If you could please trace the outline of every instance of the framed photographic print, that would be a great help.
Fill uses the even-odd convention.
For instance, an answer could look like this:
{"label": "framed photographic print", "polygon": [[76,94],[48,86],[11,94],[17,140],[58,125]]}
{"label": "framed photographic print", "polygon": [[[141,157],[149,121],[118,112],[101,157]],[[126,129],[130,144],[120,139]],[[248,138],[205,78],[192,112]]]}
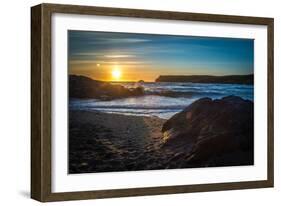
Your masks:
{"label": "framed photographic print", "polygon": [[31,8],[31,80],[32,105],[31,152],[31,197],[42,202],[68,200],[195,192],[273,187],[273,19],[269,18],[143,10],[83,6],[49,4],[41,4]]}

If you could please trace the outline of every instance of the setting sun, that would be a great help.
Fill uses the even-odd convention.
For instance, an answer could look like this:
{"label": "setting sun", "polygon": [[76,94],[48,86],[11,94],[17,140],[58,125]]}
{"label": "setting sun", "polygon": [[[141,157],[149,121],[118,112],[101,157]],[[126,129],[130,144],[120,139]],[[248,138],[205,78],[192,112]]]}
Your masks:
{"label": "setting sun", "polygon": [[121,70],[117,67],[115,67],[112,71],[112,78],[115,80],[120,80],[122,73],[121,75]]}

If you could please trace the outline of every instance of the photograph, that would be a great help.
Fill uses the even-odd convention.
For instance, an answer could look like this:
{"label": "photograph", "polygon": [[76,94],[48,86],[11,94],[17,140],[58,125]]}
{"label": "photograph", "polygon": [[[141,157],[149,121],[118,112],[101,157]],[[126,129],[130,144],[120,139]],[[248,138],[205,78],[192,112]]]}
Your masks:
{"label": "photograph", "polygon": [[210,167],[254,165],[254,43],[253,39],[147,34],[68,30],[68,170],[69,174],[107,172],[173,169]]}
{"label": "photograph", "polygon": [[274,187],[274,18],[260,15],[230,15],[227,11],[223,13],[198,13],[191,10],[176,11],[122,7],[104,7],[89,5],[76,5],[43,3],[31,7],[30,83],[31,97],[30,194],[31,198],[41,202],[79,200],[187,193],[265,188]]}

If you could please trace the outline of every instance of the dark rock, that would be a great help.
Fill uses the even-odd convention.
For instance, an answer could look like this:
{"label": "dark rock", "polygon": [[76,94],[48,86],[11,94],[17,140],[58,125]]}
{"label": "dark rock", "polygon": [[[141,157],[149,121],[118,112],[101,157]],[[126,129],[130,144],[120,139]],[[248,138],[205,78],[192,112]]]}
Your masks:
{"label": "dark rock", "polygon": [[166,122],[164,124],[162,130],[165,142],[164,147],[176,148],[186,152],[184,167],[191,167],[233,165],[246,165],[253,164],[253,145],[254,141],[253,137],[254,129],[254,111],[253,102],[241,98],[236,96],[228,96],[221,99],[213,100],[209,98],[203,98],[196,101],[181,112],[176,114]]}
{"label": "dark rock", "polygon": [[69,98],[94,98],[104,100],[109,100],[119,98],[123,98],[133,96],[139,96],[144,94],[144,91],[142,87],[132,88],[130,89],[125,87],[121,85],[117,85],[106,82],[96,80],[83,76],[69,75]]}

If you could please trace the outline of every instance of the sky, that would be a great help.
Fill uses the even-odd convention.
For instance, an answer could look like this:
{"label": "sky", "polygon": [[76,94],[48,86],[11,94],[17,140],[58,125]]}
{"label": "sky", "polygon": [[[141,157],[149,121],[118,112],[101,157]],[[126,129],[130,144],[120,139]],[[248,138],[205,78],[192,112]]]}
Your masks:
{"label": "sky", "polygon": [[182,36],[164,35],[142,34],[106,32],[82,31],[78,31],[70,30],[68,33],[68,57],[69,73],[72,74],[87,76],[97,80],[110,81],[137,81],[142,80],[152,82],[160,75],[214,75],[218,76],[225,75],[234,75],[253,74],[254,64],[254,39],[224,38],[204,37]]}

